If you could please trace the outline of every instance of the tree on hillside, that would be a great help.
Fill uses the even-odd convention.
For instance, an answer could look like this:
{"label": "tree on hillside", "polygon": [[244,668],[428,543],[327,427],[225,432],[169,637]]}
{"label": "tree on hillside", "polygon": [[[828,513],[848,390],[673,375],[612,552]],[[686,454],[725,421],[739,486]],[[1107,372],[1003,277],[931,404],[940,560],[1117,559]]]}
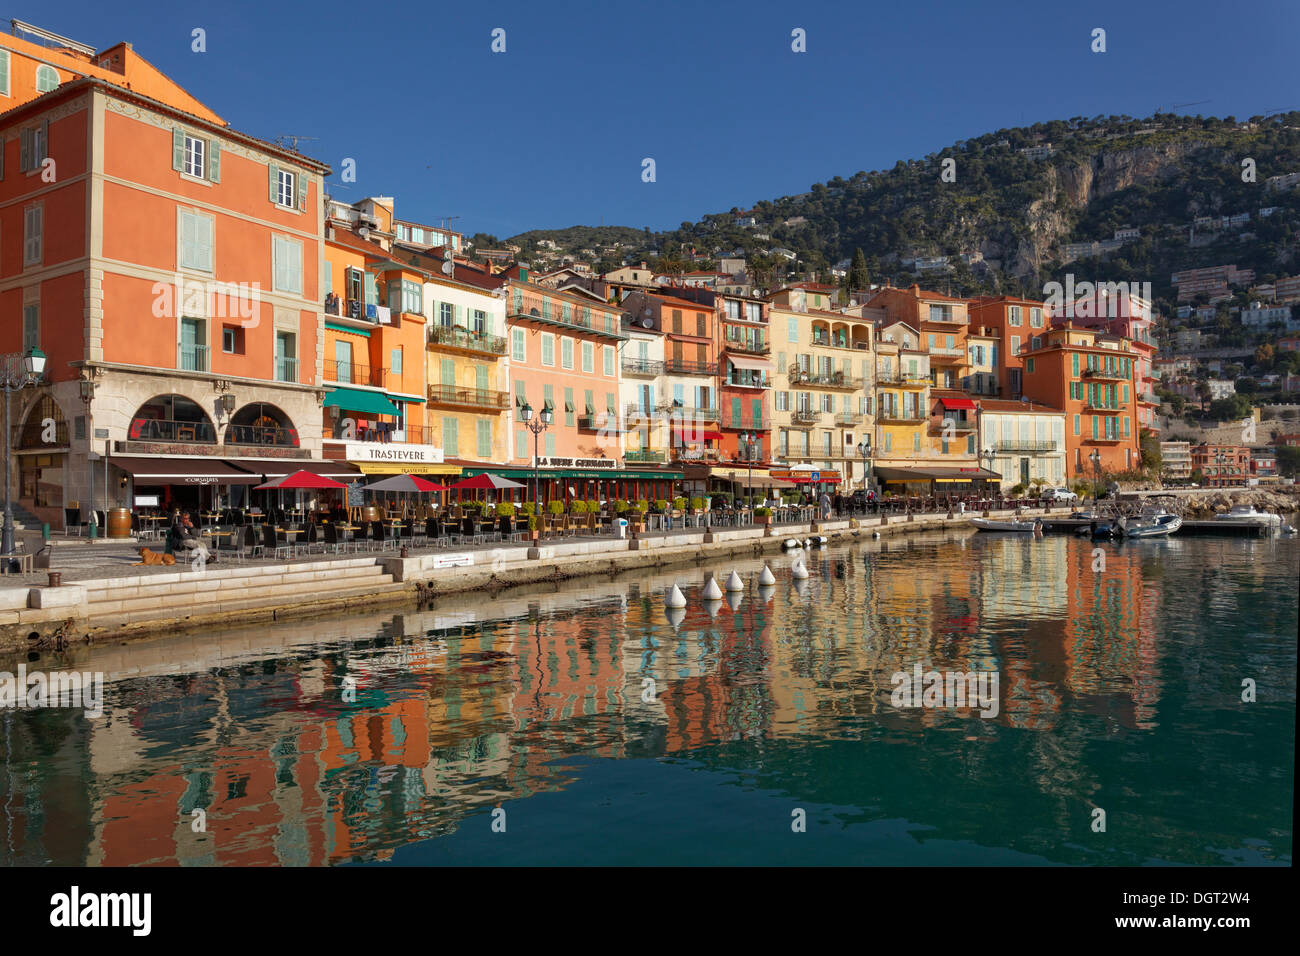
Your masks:
{"label": "tree on hillside", "polygon": [[1197,381],[1196,389],[1196,393],[1201,405],[1201,412],[1205,412],[1207,403],[1209,402],[1212,392],[1207,380],[1201,379]]}
{"label": "tree on hillside", "polygon": [[865,290],[869,287],[870,281],[866,258],[862,249],[858,246],[854,253],[847,277],[847,289],[850,291]]}

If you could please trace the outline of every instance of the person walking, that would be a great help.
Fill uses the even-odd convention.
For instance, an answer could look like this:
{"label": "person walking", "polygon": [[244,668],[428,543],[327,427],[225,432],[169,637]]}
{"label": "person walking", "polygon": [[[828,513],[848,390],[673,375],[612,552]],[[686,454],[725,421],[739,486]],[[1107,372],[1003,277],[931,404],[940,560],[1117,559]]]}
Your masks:
{"label": "person walking", "polygon": [[822,491],[819,499],[820,509],[822,520],[829,520],[831,513],[831,500],[829,495],[826,491]]}

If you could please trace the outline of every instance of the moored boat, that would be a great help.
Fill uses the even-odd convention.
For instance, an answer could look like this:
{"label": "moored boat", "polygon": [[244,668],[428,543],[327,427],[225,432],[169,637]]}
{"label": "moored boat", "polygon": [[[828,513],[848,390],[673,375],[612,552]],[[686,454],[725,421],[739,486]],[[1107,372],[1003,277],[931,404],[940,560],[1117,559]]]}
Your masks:
{"label": "moored boat", "polygon": [[1120,520],[1120,531],[1126,538],[1144,538],[1163,537],[1174,533],[1182,526],[1183,520],[1181,516],[1169,513],[1160,507],[1135,516],[1128,516]]}
{"label": "moored boat", "polygon": [[1245,524],[1270,528],[1280,528],[1282,520],[1279,515],[1267,512],[1258,511],[1253,504],[1238,504],[1232,506],[1229,512],[1215,515],[1213,520],[1229,524]]}
{"label": "moored boat", "polygon": [[1032,533],[1037,529],[1041,529],[1041,520],[1037,519],[1033,521],[1017,520],[1004,520],[980,518],[975,518],[970,522],[980,531],[1001,532]]}

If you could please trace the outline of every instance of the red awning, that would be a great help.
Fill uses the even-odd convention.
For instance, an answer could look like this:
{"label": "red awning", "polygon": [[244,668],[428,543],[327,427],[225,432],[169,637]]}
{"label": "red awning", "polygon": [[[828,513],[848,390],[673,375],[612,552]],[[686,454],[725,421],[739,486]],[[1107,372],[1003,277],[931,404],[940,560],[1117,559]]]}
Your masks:
{"label": "red awning", "polygon": [[949,398],[945,397],[939,399],[941,404],[950,409],[965,409],[974,410],[976,406],[971,399],[961,398]]}
{"label": "red awning", "polygon": [[684,441],[689,442],[697,442],[707,440],[719,441],[724,437],[719,431],[706,430],[702,427],[696,427],[677,424],[672,426],[674,435]]}

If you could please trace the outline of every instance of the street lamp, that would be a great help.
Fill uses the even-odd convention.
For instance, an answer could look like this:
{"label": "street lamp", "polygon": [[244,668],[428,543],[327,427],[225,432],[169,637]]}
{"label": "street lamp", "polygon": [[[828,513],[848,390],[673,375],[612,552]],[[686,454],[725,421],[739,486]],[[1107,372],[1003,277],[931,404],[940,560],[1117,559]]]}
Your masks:
{"label": "street lamp", "polygon": [[755,446],[759,438],[758,434],[753,432],[741,432],[739,438],[742,454],[747,464],[746,501],[746,507],[752,524],[752,502],[750,492],[752,481],[752,465],[756,450]]}
{"label": "street lamp", "polygon": [[856,448],[862,460],[863,466],[863,491],[867,490],[870,476],[869,474],[870,462],[872,455],[872,448],[869,437],[865,437],[857,443]]}
{"label": "street lamp", "polygon": [[539,442],[540,434],[548,428],[553,420],[553,413],[548,406],[544,406],[539,415],[539,421],[533,421],[534,410],[531,405],[526,402],[520,411],[520,416],[525,425],[534,435],[534,513],[537,519],[537,530],[541,531],[542,523],[540,504],[539,451]]}
{"label": "street lamp", "polygon": [[1096,507],[1099,501],[1099,494],[1101,463],[1101,457],[1098,450],[1094,450],[1087,458],[1092,462],[1094,471],[1094,507]]}
{"label": "street lamp", "polygon": [[3,367],[0,373],[0,381],[3,385],[4,399],[5,473],[3,531],[0,541],[0,550],[7,558],[15,552],[11,495],[12,443],[10,394],[29,386],[38,387],[45,371],[46,357],[39,348],[33,347],[19,358],[16,354],[3,355]]}

